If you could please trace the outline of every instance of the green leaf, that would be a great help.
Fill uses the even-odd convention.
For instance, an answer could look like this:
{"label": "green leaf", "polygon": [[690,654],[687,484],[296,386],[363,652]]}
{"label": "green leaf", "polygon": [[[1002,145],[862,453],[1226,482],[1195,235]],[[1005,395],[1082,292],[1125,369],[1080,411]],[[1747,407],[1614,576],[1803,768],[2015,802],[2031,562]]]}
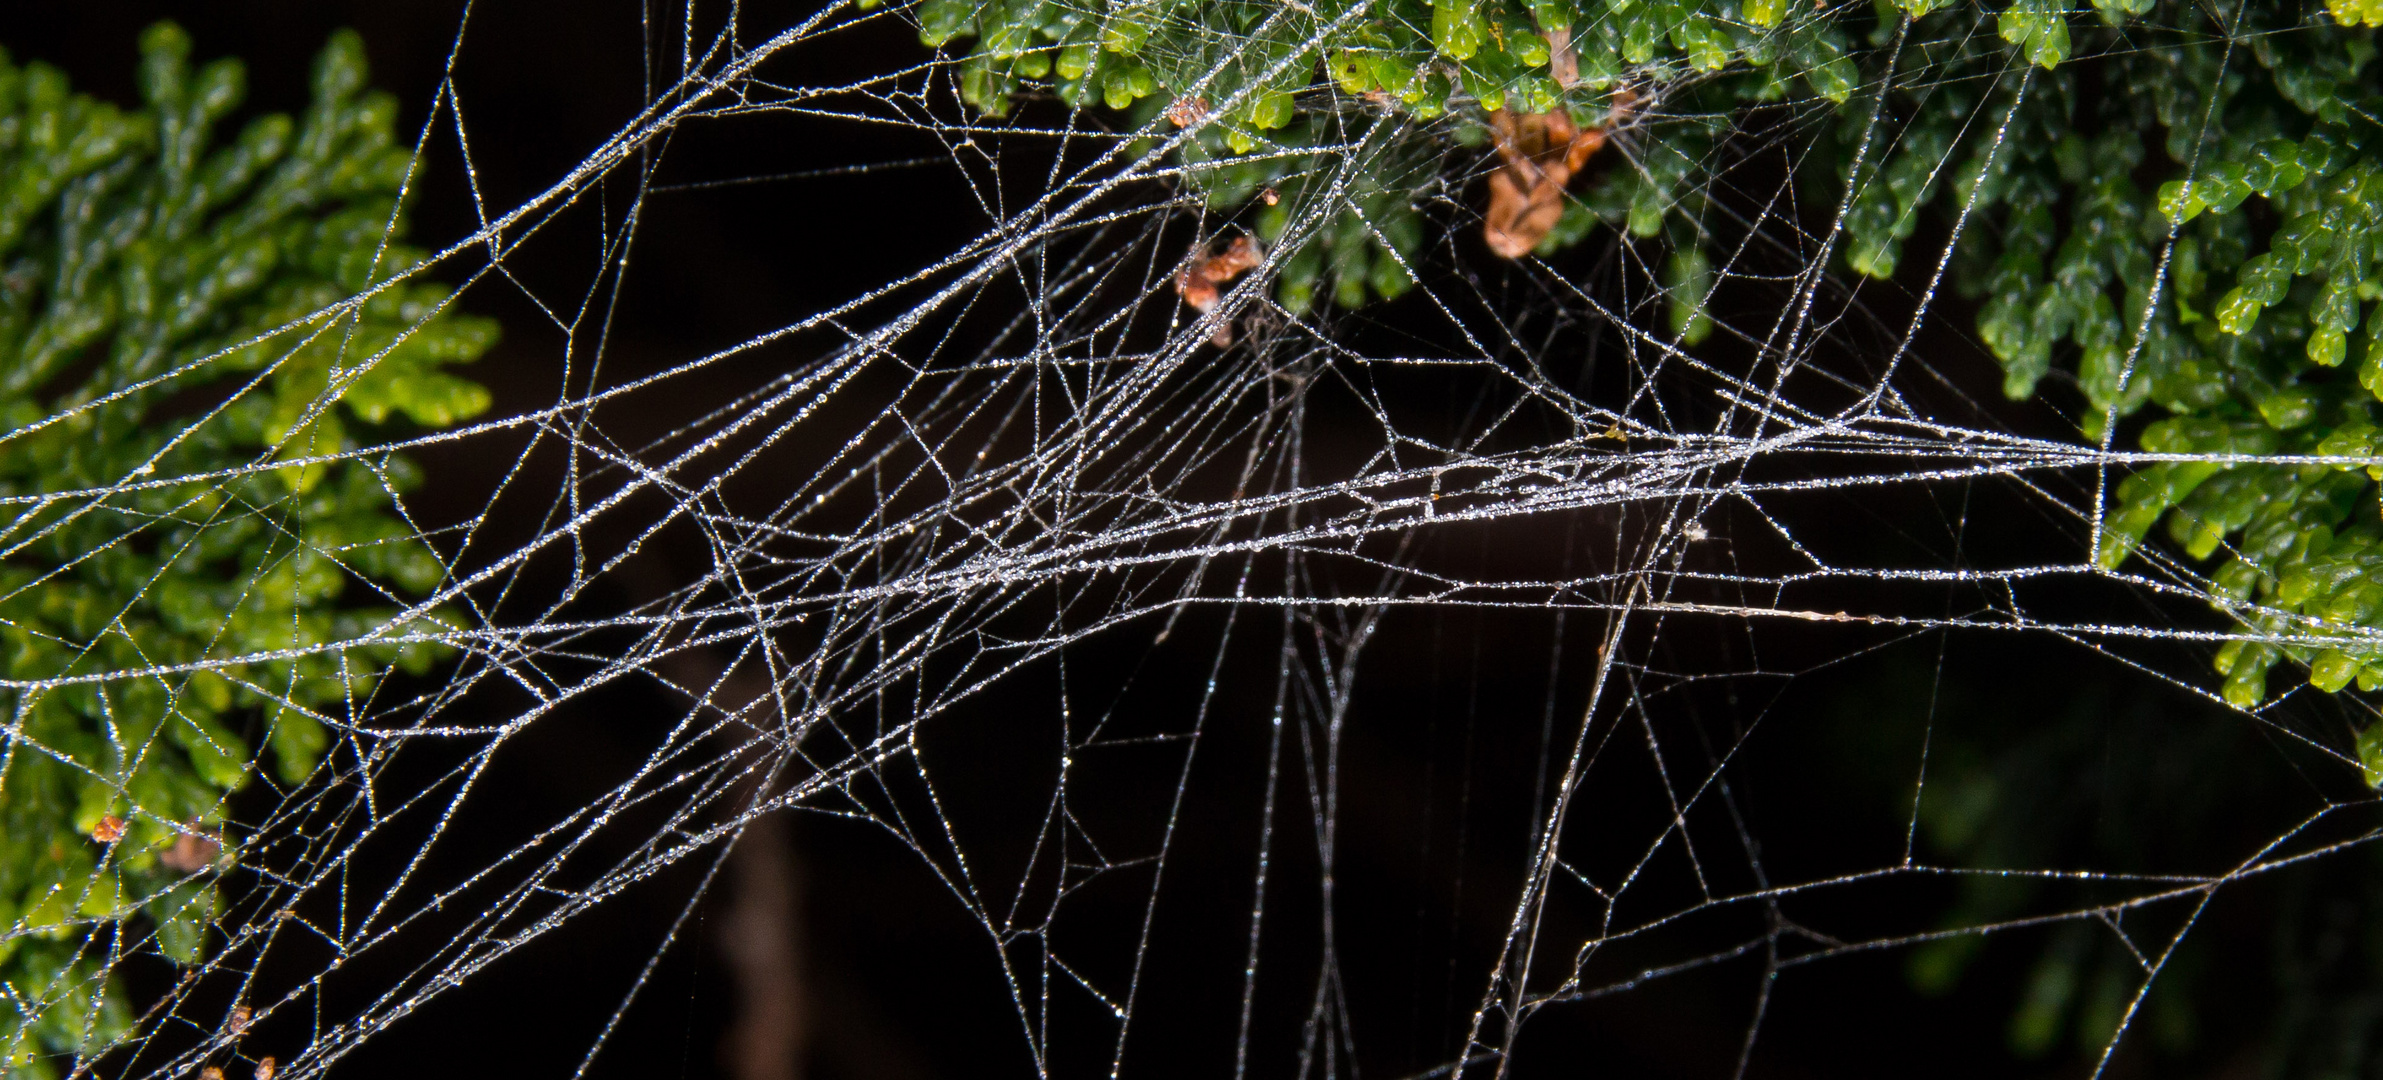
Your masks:
{"label": "green leaf", "polygon": [[1436,0],[1432,5],[1431,26],[1432,41],[1442,54],[1454,60],[1463,61],[1475,56],[1489,36],[1489,27],[1480,10],[1477,0]]}
{"label": "green leaf", "polygon": [[1706,306],[1715,281],[1711,264],[1701,247],[1692,243],[1679,246],[1665,262],[1662,281],[1667,300],[1667,310],[1671,331],[1685,344],[1694,345],[1705,339],[1714,327]]}
{"label": "green leaf", "polygon": [[2326,9],[2343,26],[2383,26],[2383,0],[2327,0]]}
{"label": "green leaf", "polygon": [[2030,63],[2046,69],[2054,68],[2068,56],[2071,43],[2065,12],[2051,0],[2018,0],[1998,16],[1998,34],[2005,41],[2017,47]]}
{"label": "green leaf", "polygon": [[2383,723],[2374,723],[2361,730],[2356,740],[2356,749],[2358,760],[2370,787],[2383,789]]}
{"label": "green leaf", "polygon": [[2340,330],[2329,327],[2320,327],[2312,332],[2306,348],[2306,355],[2312,363],[2322,367],[2336,367],[2344,360],[2347,350],[2347,336]]}
{"label": "green leaf", "polygon": [[2264,306],[2246,289],[2239,286],[2225,293],[2219,302],[2216,312],[2220,329],[2226,333],[2239,335],[2248,331],[2258,318]]}

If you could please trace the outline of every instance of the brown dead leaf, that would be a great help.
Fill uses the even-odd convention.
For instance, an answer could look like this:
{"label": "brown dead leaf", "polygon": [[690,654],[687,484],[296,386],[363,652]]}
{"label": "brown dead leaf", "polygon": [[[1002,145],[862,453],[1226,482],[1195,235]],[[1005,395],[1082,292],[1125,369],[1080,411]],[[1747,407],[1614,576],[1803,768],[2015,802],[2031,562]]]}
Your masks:
{"label": "brown dead leaf", "polygon": [[1204,98],[1196,96],[1187,96],[1178,98],[1171,102],[1164,114],[1171,124],[1179,129],[1193,126],[1208,118],[1210,114],[1210,107]]}
{"label": "brown dead leaf", "polygon": [[160,862],[170,870],[184,874],[196,873],[213,865],[222,851],[220,843],[213,835],[195,829],[179,834],[172,845],[159,855]]}
{"label": "brown dead leaf", "polygon": [[1491,250],[1505,259],[1518,259],[1529,252],[1550,232],[1562,214],[1565,190],[1572,179],[1605,142],[1607,129],[1621,121],[1635,104],[1635,96],[1626,90],[1618,91],[1606,125],[1580,130],[1562,108],[1543,114],[1519,114],[1502,108],[1490,114],[1493,136],[1503,165],[1489,177],[1490,199],[1484,218],[1484,238]]}
{"label": "brown dead leaf", "polygon": [[[1191,260],[1176,277],[1175,288],[1186,304],[1201,312],[1211,310],[1221,297],[1221,287],[1262,262],[1264,253],[1249,236],[1237,236],[1219,255]],[[1231,344],[1230,326],[1219,326],[1211,340],[1221,348]]]}

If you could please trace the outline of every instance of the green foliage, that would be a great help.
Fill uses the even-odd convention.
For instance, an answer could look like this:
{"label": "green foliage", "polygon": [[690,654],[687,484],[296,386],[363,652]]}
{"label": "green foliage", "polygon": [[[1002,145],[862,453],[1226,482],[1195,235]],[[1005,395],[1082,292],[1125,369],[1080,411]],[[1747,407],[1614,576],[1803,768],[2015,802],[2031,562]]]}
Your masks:
{"label": "green foliage", "polygon": [[[1296,308],[1326,296],[1347,307],[1403,293],[1425,232],[1415,203],[1438,178],[1453,115],[1456,138],[1478,145],[1482,115],[1500,107],[1535,113],[1567,108],[1584,127],[1605,123],[1615,89],[1625,84],[1672,86],[1675,114],[1721,118],[1737,103],[1777,98],[1795,87],[1835,102],[1848,101],[1860,76],[1841,22],[1785,0],[1719,3],[1609,1],[1389,0],[1359,9],[1349,0],[1298,6],[1235,0],[1116,0],[1101,5],[1055,0],[924,0],[914,9],[925,44],[963,49],[958,89],[970,106],[1004,116],[1023,91],[1047,91],[1071,108],[1107,106],[1142,124],[1161,113],[1202,124],[1182,154],[1189,179],[1219,211],[1234,211],[1264,189],[1285,197],[1259,224],[1268,240],[1289,236],[1290,249],[1276,252],[1278,296]],[[1572,205],[1543,251],[1577,241],[1601,220],[1644,237],[1688,238],[1703,206],[1688,152],[1647,154],[1642,168],[1623,169],[1599,190],[1619,194]],[[1673,320],[1692,335],[1707,325],[1692,309]],[[1701,299],[1703,291],[1666,279],[1671,295]]]}
{"label": "green foliage", "polygon": [[[1261,239],[1275,246],[1304,218],[1310,219],[1296,232],[1311,239],[1293,246],[1278,270],[1277,287],[1281,302],[1292,311],[1306,311],[1320,295],[1348,308],[1362,305],[1371,297],[1394,298],[1413,285],[1410,258],[1422,244],[1424,224],[1411,193],[1436,171],[1435,160],[1408,152],[1402,162],[1381,161],[1364,170],[1336,170],[1321,153],[1259,163],[1225,160],[1210,176],[1207,194],[1212,204],[1231,208],[1248,200],[1251,191],[1274,188],[1278,201],[1261,209],[1254,224]],[[1194,162],[1223,159],[1218,143],[1229,137],[1209,128],[1185,148],[1184,158]],[[1304,117],[1298,123],[1312,125],[1338,122],[1338,118]],[[1413,145],[1393,142],[1388,152],[1413,151]]]}
{"label": "green foliage", "polygon": [[[1297,308],[1323,296],[1348,306],[1405,291],[1424,231],[1414,204],[1437,178],[1449,135],[1476,146],[1485,111],[1570,109],[1582,125],[1602,123],[1617,85],[1662,98],[1665,115],[1703,119],[1641,125],[1629,163],[1598,174],[1539,247],[1547,254],[1607,223],[1635,239],[1667,238],[1672,255],[1657,261],[1674,331],[1691,344],[1704,334],[1712,264],[1693,225],[1706,216],[1697,165],[1744,108],[1800,97],[1835,108],[1839,128],[1805,164],[1849,193],[1839,249],[1852,272],[1888,278],[1922,217],[1967,215],[1954,283],[1978,302],[1977,334],[2001,362],[2010,396],[2029,397],[2055,369],[2073,370],[2088,435],[2152,405],[2168,415],[2143,430],[2142,447],[2157,454],[2322,454],[2364,459],[2383,452],[2383,353],[2368,306],[2383,294],[2373,266],[2383,243],[2383,164],[2371,129],[2383,107],[2371,66],[2383,4],[2247,5],[2233,23],[2184,0],[2096,0],[2090,12],[2040,0],[1991,5],[1914,0],[1814,7],[1780,0],[1464,0],[1288,5],[1222,0],[1001,1],[923,0],[915,10],[930,46],[967,41],[962,92],[977,109],[1002,115],[1019,92],[1045,86],[1070,107],[1135,107],[1132,117],[1207,120],[1181,156],[1213,208],[1232,212],[1268,188],[1287,197],[1259,217],[1262,235],[1291,245],[1275,252],[1279,296]],[[2383,524],[2363,461],[2340,467],[2177,462],[2150,465],[2121,483],[2094,558],[2116,569],[2160,522],[2190,560],[2211,560],[2219,607],[2271,642],[2232,644],[2215,659],[2229,700],[2248,708],[2265,699],[2268,671],[2288,658],[2320,689],[2383,686],[2383,652],[2365,636],[2383,624]]]}
{"label": "green foliage", "polygon": [[[12,726],[0,786],[0,973],[0,1045],[10,1077],[54,1076],[52,1055],[97,1052],[127,1035],[131,1017],[107,970],[102,934],[189,965],[204,958],[215,896],[227,796],[255,779],[267,746],[280,784],[300,784],[328,750],[333,723],[390,668],[424,671],[442,651],[390,623],[404,596],[429,592],[444,574],[440,561],[389,508],[417,471],[397,456],[344,458],[378,425],[445,426],[487,407],[486,391],[440,369],[476,358],[495,340],[493,323],[448,313],[446,289],[418,282],[392,286],[349,308],[326,310],[418,265],[423,254],[392,242],[411,154],[394,140],[394,100],[366,92],[363,46],[351,32],[335,35],[315,65],[313,103],[302,117],[260,116],[220,144],[213,129],[241,105],[244,69],[231,59],[190,68],[188,36],[164,23],[141,38],[143,108],[128,111],[74,92],[55,68],[0,60],[0,439],[0,492],[12,509],[0,560],[0,620],[10,680],[58,682],[7,694]],[[324,644],[378,636],[388,641],[330,651]]]}
{"label": "green foliage", "polygon": [[2070,54],[2071,43],[2066,7],[2055,0],[2016,0],[1997,16],[1997,31],[2002,39],[2019,48],[2029,62],[2045,69],[2055,68]]}
{"label": "green foliage", "polygon": [[[2245,11],[2229,63],[2226,37],[2201,9],[2161,6],[2156,48],[2117,48],[2115,40],[2095,40],[2094,91],[2068,68],[2041,78],[2002,109],[2014,129],[1991,165],[1975,150],[1952,196],[1974,199],[2001,251],[1970,244],[1969,287],[1983,298],[1978,333],[2003,362],[2012,396],[2031,394],[2060,351],[2073,345],[2089,434],[2150,404],[2168,415],[2142,429],[2141,447],[2157,454],[2371,456],[2382,356],[2367,347],[2360,369],[2344,368],[2364,303],[2377,297],[2371,269],[2383,227],[2383,161],[2358,148],[2378,93],[2366,70],[2375,53],[2370,33],[2265,9]],[[2150,465],[2121,482],[2095,557],[2104,567],[2120,567],[2159,522],[2191,561],[2214,560],[2215,603],[2263,636],[2297,643],[2233,642],[2216,656],[2227,699],[2246,709],[2264,700],[2270,667],[2290,658],[2323,690],[2383,684],[2383,651],[2363,645],[2364,632],[2383,625],[2383,596],[2365,574],[2383,542],[2373,485],[2362,464],[2291,466],[2178,460]],[[2171,176],[2147,192],[2139,177]]]}

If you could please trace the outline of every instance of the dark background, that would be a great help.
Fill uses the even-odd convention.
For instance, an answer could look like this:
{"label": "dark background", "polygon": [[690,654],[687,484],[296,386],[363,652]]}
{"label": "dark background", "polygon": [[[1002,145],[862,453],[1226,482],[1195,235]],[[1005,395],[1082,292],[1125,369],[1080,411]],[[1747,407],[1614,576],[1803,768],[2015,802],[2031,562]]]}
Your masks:
{"label": "dark background", "polygon": [[[1951,636],[1837,624],[1733,625],[1679,621],[1627,647],[1652,669],[1741,673],[1716,683],[1669,683],[1644,714],[1686,761],[1738,744],[1729,795],[1700,802],[1699,840],[1738,836],[1740,850],[1701,853],[1719,890],[1745,889],[1749,849],[1778,882],[1891,865],[1902,847],[1923,733],[1954,775],[2039,744],[2063,813],[2044,815],[2034,864],[2208,872],[2229,865],[2343,783],[2284,739],[2074,642],[2019,634]],[[1510,909],[1543,760],[1542,718],[1581,715],[1600,621],[1577,615],[1559,638],[1547,615],[1405,609],[1375,631],[1346,735],[1335,907],[1357,1074],[1403,1076],[1450,1058]],[[721,348],[889,281],[978,235],[987,222],[953,167],[716,188],[653,199],[602,348],[606,384]],[[809,1075],[842,1078],[1026,1075],[1035,1069],[987,936],[902,843],[865,824],[800,817],[795,824]],[[675,68],[674,9],[592,2],[478,4],[455,69],[482,203],[503,211],[550,185],[626,123]],[[650,880],[442,996],[334,1068],[340,1077],[569,1074],[649,958],[704,869],[693,864]],[[130,104],[137,30],[169,16],[193,32],[199,56],[248,60],[251,110],[300,110],[307,62],[335,27],[359,29],[406,132],[419,130],[457,36],[462,5],[448,0],[89,2],[0,9],[0,44],[67,69],[80,89]],[[2007,1050],[2007,1019],[2050,930],[1999,933],[1949,994],[1920,994],[1895,948],[1783,969],[1772,986],[1752,1075],[2082,1075],[2091,1060],[2068,1049],[2027,1061]],[[1141,1074],[1221,1076],[1230,1070],[1268,731],[1237,720],[1202,743],[1126,1066]],[[1728,1076],[1736,1065],[1764,977],[1760,952],[1632,993],[1548,1009],[1525,1031],[1525,1075]],[[1805,542],[1865,565],[2003,565],[2056,558],[2072,529],[2008,486],[1818,494],[1781,510]],[[512,844],[509,822],[548,819],[599,792],[684,705],[658,690],[622,685],[522,735],[506,772],[454,827],[455,865],[482,863]],[[620,220],[617,203],[578,208],[508,262],[518,286],[491,279],[467,294],[466,309],[502,320],[506,339],[470,373],[497,392],[499,414],[585,390],[592,335],[573,346],[535,302],[577,304],[598,264],[595,224]],[[2164,1053],[2130,1040],[2119,1074],[2231,1075],[2249,1067],[2269,1020],[2272,888],[2227,890],[2202,918],[2193,1037]],[[621,1077],[711,1076],[737,1003],[704,910],[672,946],[590,1074]],[[1671,951],[1621,943],[1591,969],[1611,978],[1793,922],[1790,949],[1938,926],[1957,898],[1949,882],[1924,882],[1796,897],[1769,911],[1743,907],[1674,928]],[[988,780],[1049,769],[1048,745],[1025,737],[1052,697],[1034,674],[973,704],[938,738],[958,817],[997,864],[1040,805]],[[817,119],[763,118],[674,136],[658,181],[688,184],[942,153],[915,130]],[[1294,1075],[1316,952],[1316,859],[1301,785],[1287,781],[1250,1074]],[[1665,802],[1645,768],[1616,763],[1575,815],[1582,866],[1639,853]],[[2000,403],[1992,361],[1959,333],[1935,327],[1924,351],[1955,388],[1935,400],[1967,419],[2040,433],[2072,432],[2058,406]],[[1442,534],[1419,558],[1508,575],[1555,577],[1562,519]],[[1140,672],[1137,693],[1189,700],[1215,649],[1158,650],[1143,629],[1073,650],[1077,672]],[[471,232],[477,219],[452,131],[433,135],[411,232],[432,248]],[[643,400],[620,432],[661,431],[817,348],[801,340],[738,359],[710,383]],[[467,516],[510,458],[486,443],[423,458],[437,480],[419,500],[433,521]],[[794,58],[805,83],[853,78],[925,55],[891,22]],[[1944,614],[1991,599],[1957,589],[1894,595],[1825,584],[1792,598],[1804,606]],[[1219,715],[1255,719],[1268,710],[1275,639],[1260,635],[1230,654]],[[1718,512],[1692,558],[1721,570],[1781,566],[1750,514]],[[1128,877],[1081,909],[1085,941],[1133,934],[1148,880]],[[1636,894],[1637,916],[1694,903],[1696,867],[1657,862]],[[2239,770],[2214,817],[2208,777],[2160,775],[2187,743],[2194,761]],[[1114,807],[1131,818],[1168,773],[1122,767]],[[260,1026],[250,1052],[293,1054],[309,1037],[295,1016]],[[1106,1071],[1107,1038],[1088,1034],[1051,1067],[1070,1076]],[[1364,452],[1374,435],[1322,417],[1319,454]],[[795,21],[803,5],[745,4],[750,41]],[[2077,614],[2133,596],[2030,595],[2031,611]],[[699,572],[702,550],[674,540],[653,555],[651,574]],[[2195,678],[2204,652],[2131,649],[2132,659]],[[1503,273],[1460,239],[1439,268],[1450,275]],[[1551,941],[1595,932],[1586,912],[1555,905]],[[1602,237],[1566,257],[1589,277],[1615,258]],[[1350,327],[1381,334],[1419,311],[1411,300]],[[1901,327],[1906,296],[1871,296],[1880,325]],[[2184,625],[2209,618],[2183,608],[2134,613]],[[1448,387],[1396,390],[1428,408]],[[1586,514],[1568,525],[1612,531],[1615,519]],[[1631,716],[1611,738],[1645,743]],[[632,603],[633,583],[595,600]]]}

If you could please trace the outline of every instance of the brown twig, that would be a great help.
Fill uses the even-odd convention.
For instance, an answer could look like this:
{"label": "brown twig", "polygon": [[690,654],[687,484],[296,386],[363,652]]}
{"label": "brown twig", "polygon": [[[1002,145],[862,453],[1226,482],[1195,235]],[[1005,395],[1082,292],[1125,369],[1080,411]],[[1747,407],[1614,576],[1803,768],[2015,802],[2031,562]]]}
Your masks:
{"label": "brown twig", "polygon": [[[807,1042],[809,1001],[805,983],[801,934],[800,879],[790,830],[781,812],[752,815],[729,851],[729,898],[714,939],[738,989],[735,1015],[719,1046],[720,1064],[733,1080],[797,1080],[802,1075]],[[670,653],[658,666],[684,692],[701,696],[704,705],[759,729],[780,718],[774,686],[762,673],[705,649],[689,647]],[[759,803],[764,784],[758,773],[739,784],[729,804],[745,808]]]}
{"label": "brown twig", "polygon": [[1571,36],[1568,26],[1558,25],[1543,32],[1550,49],[1550,74],[1562,89],[1569,90],[1578,84],[1578,57],[1571,45]]}

